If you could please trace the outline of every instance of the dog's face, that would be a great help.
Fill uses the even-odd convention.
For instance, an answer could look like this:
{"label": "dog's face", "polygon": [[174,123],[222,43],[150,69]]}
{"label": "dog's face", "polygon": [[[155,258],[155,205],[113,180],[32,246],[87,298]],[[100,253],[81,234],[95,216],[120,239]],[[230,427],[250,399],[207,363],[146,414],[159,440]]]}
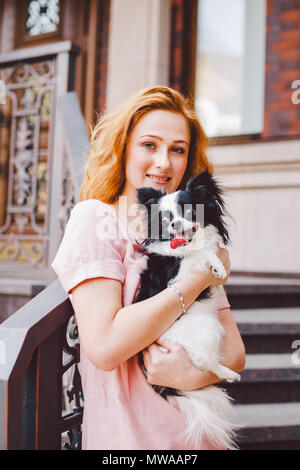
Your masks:
{"label": "dog's face", "polygon": [[221,189],[217,184],[212,176],[208,171],[204,171],[189,182],[186,189],[172,193],[166,194],[152,188],[142,188],[138,189],[138,200],[141,206],[146,208],[148,231],[147,245],[154,241],[166,241],[175,238],[181,238],[185,240],[187,244],[191,243],[197,232],[209,225],[215,226],[223,239],[224,243],[228,242],[228,233],[221,216],[224,215],[224,206]]}

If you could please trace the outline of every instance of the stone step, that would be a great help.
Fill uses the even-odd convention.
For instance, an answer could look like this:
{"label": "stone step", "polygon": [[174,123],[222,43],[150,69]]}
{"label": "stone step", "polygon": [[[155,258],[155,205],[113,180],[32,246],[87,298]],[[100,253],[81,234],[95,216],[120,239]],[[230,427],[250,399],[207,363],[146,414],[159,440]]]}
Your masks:
{"label": "stone step", "polygon": [[224,287],[231,305],[232,309],[243,309],[266,308],[295,307],[300,306],[300,279],[286,279],[247,277],[247,276],[239,278],[232,276]]}
{"label": "stone step", "polygon": [[290,354],[294,351],[292,347],[295,344],[300,340],[300,332],[289,332],[291,333],[276,330],[271,328],[266,331],[260,330],[259,332],[255,331],[250,331],[247,325],[245,328],[239,327],[240,332],[245,345],[246,351],[249,354]]}
{"label": "stone step", "polygon": [[300,401],[300,357],[294,357],[290,354],[250,354],[246,356],[246,365],[241,374],[241,381],[230,384],[222,382],[222,386],[226,388],[230,396],[234,399],[237,404],[244,404],[284,402],[289,402]]}
{"label": "stone step", "polygon": [[295,308],[270,308],[258,309],[232,310],[234,318],[237,323],[240,332],[244,341],[247,353],[252,354],[256,354],[263,353],[267,354],[276,353],[293,353],[292,346],[295,341],[300,340],[300,307]]}
{"label": "stone step", "polygon": [[300,448],[300,403],[274,403],[270,404],[258,404],[234,405],[234,422],[243,426],[238,432],[238,442],[241,449],[291,449]]}
{"label": "stone step", "polygon": [[[296,355],[292,356],[292,354],[249,354],[246,356],[245,375],[250,379],[253,375],[253,373],[260,375],[269,374],[271,378],[276,371],[277,370],[291,370],[300,375],[300,355],[296,357]],[[300,346],[300,340],[299,342],[299,348]],[[293,351],[296,352],[296,349]]]}
{"label": "stone step", "polygon": [[287,308],[272,308],[254,309],[232,310],[232,312],[236,322],[239,324],[262,324],[266,325],[273,324],[286,325],[284,324],[292,325],[296,325],[300,326],[300,307],[291,307]]}
{"label": "stone step", "polygon": [[244,285],[250,286],[253,285],[261,285],[259,286],[266,285],[271,286],[275,285],[276,286],[281,285],[279,286],[289,285],[300,286],[300,278],[299,274],[292,276],[271,276],[263,275],[265,276],[255,275],[241,275],[237,275],[232,272],[230,276],[226,285],[234,285],[232,286],[239,285],[237,286]]}

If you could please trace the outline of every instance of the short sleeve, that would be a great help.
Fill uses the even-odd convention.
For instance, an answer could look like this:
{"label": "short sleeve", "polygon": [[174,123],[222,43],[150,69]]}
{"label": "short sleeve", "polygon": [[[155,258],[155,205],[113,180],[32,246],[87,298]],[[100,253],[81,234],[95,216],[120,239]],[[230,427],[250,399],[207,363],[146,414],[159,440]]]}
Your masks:
{"label": "short sleeve", "polygon": [[229,308],[231,307],[228,301],[228,299],[225,291],[223,286],[221,286],[220,291],[218,302],[218,310],[224,309],[225,308]]}
{"label": "short sleeve", "polygon": [[124,243],[117,234],[116,220],[114,209],[98,200],[91,199],[79,202],[73,209],[66,226],[64,235],[55,257],[51,265],[58,277],[64,289],[67,293],[77,285],[85,280],[98,277],[104,277],[118,280],[123,283],[125,276],[125,268],[123,264],[124,253],[125,253]]}

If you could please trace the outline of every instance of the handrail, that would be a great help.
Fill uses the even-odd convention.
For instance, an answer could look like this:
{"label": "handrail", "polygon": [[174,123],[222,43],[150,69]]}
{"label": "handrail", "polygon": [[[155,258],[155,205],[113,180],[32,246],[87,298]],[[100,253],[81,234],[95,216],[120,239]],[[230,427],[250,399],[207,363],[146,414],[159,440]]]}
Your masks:
{"label": "handrail", "polygon": [[[47,448],[60,448],[60,425],[59,416],[61,408],[61,386],[56,387],[60,382],[58,367],[61,357],[63,338],[67,325],[74,312],[70,301],[58,279],[0,325],[0,340],[2,353],[0,360],[0,449]],[[26,418],[30,421],[24,400],[26,401],[26,377],[27,373],[31,374],[31,380],[27,381],[31,388],[30,406],[31,420],[35,425],[31,438],[25,435],[24,431],[28,432],[28,423],[23,423]],[[50,383],[49,376],[52,381],[54,376],[58,377],[58,382]],[[49,387],[51,388],[55,396],[49,395]],[[50,346],[51,355],[47,354],[47,350]],[[42,428],[47,423],[47,429]]]}
{"label": "handrail", "polygon": [[78,54],[80,50],[79,46],[73,43],[69,40],[61,41],[43,45],[35,46],[14,50],[9,52],[0,54],[0,65],[5,65],[16,62],[23,61],[30,61],[40,57],[45,57],[60,54],[65,52]]}

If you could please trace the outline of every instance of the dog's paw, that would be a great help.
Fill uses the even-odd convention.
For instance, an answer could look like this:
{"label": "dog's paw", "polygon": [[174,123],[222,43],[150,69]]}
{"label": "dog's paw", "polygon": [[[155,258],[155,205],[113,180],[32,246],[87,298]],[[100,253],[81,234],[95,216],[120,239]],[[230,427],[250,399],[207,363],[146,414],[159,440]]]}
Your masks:
{"label": "dog's paw", "polygon": [[241,379],[241,378],[240,374],[239,374],[225,366],[219,363],[217,363],[214,368],[211,369],[219,378],[230,383],[233,382],[242,380]]}
{"label": "dog's paw", "polygon": [[234,371],[230,371],[233,373],[229,375],[231,376],[227,378],[226,381],[230,383],[237,382],[235,381],[239,382],[241,379],[241,378],[240,374],[234,372]]}
{"label": "dog's paw", "polygon": [[227,275],[226,271],[223,265],[221,264],[217,264],[219,265],[213,265],[212,267],[212,271],[215,277],[219,279],[225,279]]}

